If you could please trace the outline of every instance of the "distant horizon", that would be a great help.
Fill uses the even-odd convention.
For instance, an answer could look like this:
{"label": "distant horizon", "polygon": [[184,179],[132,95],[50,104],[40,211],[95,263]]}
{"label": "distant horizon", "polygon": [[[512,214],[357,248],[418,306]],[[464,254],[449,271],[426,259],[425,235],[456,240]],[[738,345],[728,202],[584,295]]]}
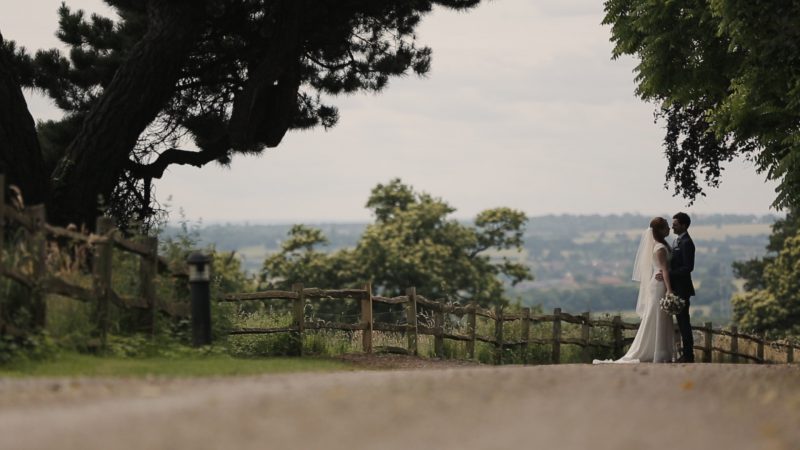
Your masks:
{"label": "distant horizon", "polygon": [[[371,218],[363,219],[322,219],[318,218],[310,219],[276,220],[272,221],[256,220],[206,220],[202,218],[196,219],[185,218],[184,220],[167,220],[167,226],[176,226],[185,221],[189,223],[199,223],[204,226],[211,225],[291,225],[300,223],[305,224],[329,224],[354,225],[370,223],[375,221]],[[633,216],[654,217],[658,215],[666,217],[675,213],[653,213],[627,212],[625,213],[553,213],[526,215],[530,219],[549,217],[585,217],[598,216],[602,217],[625,216]],[[690,217],[729,216],[753,216],[760,219],[771,217],[778,218],[784,218],[786,213],[773,211],[766,213],[713,212],[695,212],[689,213]],[[474,220],[474,217],[454,216],[450,219],[465,222]]]}

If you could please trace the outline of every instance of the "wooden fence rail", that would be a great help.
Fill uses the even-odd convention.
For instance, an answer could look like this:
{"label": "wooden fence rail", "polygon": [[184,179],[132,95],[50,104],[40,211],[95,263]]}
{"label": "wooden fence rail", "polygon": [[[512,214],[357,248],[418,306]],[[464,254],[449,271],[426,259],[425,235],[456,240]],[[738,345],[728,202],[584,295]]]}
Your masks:
{"label": "wooden fence rail", "polygon": [[[121,307],[142,310],[142,327],[152,333],[155,329],[155,318],[158,311],[183,318],[189,315],[188,304],[165,301],[156,297],[156,274],[160,273],[184,280],[187,276],[185,270],[170,268],[167,260],[158,254],[158,238],[144,238],[143,243],[125,239],[110,218],[102,217],[97,219],[95,232],[88,235],[45,223],[45,206],[37,205],[20,211],[5,204],[5,177],[0,173],[0,276],[13,280],[29,290],[33,315],[30,330],[44,329],[47,318],[45,295],[50,294],[67,297],[94,305],[93,320],[101,348],[105,347],[109,325],[109,308],[111,304]],[[47,246],[49,241],[57,239],[82,247],[91,256],[92,276],[92,286],[88,288],[63,279],[47,271]],[[139,256],[139,294],[134,297],[120,296],[111,286],[113,248]],[[18,268],[10,267],[4,259],[5,240],[7,223],[23,228],[28,234],[27,244],[32,251],[33,269],[28,275]],[[0,332],[22,336],[26,332],[0,321]]]}
{"label": "wooden fence rail", "polygon": [[[588,311],[578,316],[566,313],[557,308],[550,314],[531,314],[530,308],[523,308],[520,313],[505,313],[501,309],[489,310],[472,303],[465,305],[438,300],[430,300],[418,294],[413,287],[407,289],[404,296],[391,297],[373,296],[368,285],[363,289],[327,290],[297,286],[295,291],[281,291],[277,290],[227,295],[217,300],[222,302],[261,301],[286,299],[294,301],[293,326],[270,328],[245,328],[231,331],[230,335],[255,334],[292,333],[297,335],[298,353],[302,344],[302,335],[305,330],[326,330],[362,331],[363,351],[372,352],[373,331],[404,333],[407,337],[407,350],[409,354],[418,354],[419,335],[433,336],[433,350],[436,357],[444,357],[444,340],[466,342],[466,357],[474,360],[476,342],[482,342],[494,346],[494,362],[502,365],[505,349],[521,349],[523,364],[528,362],[528,350],[531,344],[551,346],[550,363],[557,364],[561,362],[561,345],[570,345],[582,347],[581,358],[583,362],[591,362],[591,347],[611,350],[615,358],[622,357],[625,346],[630,344],[634,338],[624,336],[624,332],[638,330],[639,324],[623,322],[620,315],[593,319]],[[709,321],[702,326],[694,326],[693,331],[702,333],[704,337],[702,345],[695,345],[694,349],[701,352],[703,362],[712,362],[714,352],[731,356],[732,362],[737,362],[740,357],[759,363],[777,362],[764,358],[764,346],[787,349],[785,362],[794,363],[794,349],[800,349],[800,345],[784,341],[769,341],[765,337],[739,333],[735,326],[729,330],[714,328]],[[306,299],[322,299],[327,298],[361,300],[360,322],[356,323],[320,322],[307,321],[304,315]],[[405,311],[405,323],[388,323],[374,321],[372,308],[375,303],[402,305]],[[445,325],[448,315],[467,317],[466,334],[447,333]],[[549,338],[530,337],[530,325],[539,323],[552,323],[552,332]],[[495,322],[493,336],[478,335],[477,317]],[[756,356],[739,352],[739,339],[751,341],[758,346]],[[519,336],[510,341],[504,329],[504,323],[520,321]],[[611,339],[607,341],[591,339],[592,328],[609,328]],[[562,323],[580,325],[580,338],[564,336]],[[419,323],[420,307],[433,312],[432,326]],[[731,337],[729,349],[713,345],[713,336]]]}

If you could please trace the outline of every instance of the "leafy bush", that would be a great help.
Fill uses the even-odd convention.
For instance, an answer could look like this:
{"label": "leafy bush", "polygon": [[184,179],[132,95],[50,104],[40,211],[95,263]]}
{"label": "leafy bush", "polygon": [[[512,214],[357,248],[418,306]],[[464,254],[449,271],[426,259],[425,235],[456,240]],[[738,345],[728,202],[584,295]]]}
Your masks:
{"label": "leafy bush", "polygon": [[17,337],[6,335],[0,335],[0,365],[4,365],[9,363],[23,361],[40,361],[52,357],[58,353],[58,349],[51,338],[45,333],[40,334]]}

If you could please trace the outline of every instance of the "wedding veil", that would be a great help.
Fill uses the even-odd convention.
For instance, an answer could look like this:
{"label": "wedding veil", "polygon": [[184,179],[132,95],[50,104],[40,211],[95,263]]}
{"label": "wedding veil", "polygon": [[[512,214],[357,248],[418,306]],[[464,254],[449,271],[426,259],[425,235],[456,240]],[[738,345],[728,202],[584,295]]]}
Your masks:
{"label": "wedding veil", "polygon": [[640,285],[636,307],[636,314],[642,317],[646,308],[646,302],[648,291],[648,283],[652,277],[653,267],[653,252],[655,245],[655,241],[652,228],[648,228],[643,232],[634,262],[632,277],[632,281],[639,281]]}

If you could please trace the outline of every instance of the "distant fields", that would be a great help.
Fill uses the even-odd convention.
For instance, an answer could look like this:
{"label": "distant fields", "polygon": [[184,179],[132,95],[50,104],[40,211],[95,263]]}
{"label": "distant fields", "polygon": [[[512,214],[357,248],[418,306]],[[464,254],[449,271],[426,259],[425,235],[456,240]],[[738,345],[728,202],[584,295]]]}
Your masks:
{"label": "distant fields", "polygon": [[[771,231],[771,224],[755,223],[753,224],[709,225],[702,225],[692,226],[689,231],[693,239],[700,241],[721,241],[731,237],[769,235]],[[626,229],[614,231],[608,230],[600,232],[585,232],[576,236],[573,240],[576,244],[583,244],[621,234],[631,240],[638,239],[644,229]],[[263,245],[251,245],[239,248],[236,253],[243,257],[251,264],[256,261],[261,262],[271,253],[278,251],[277,249],[270,249]],[[529,251],[506,250],[502,251],[488,250],[488,255],[495,257],[506,257],[517,260],[527,260]],[[675,237],[672,233],[668,239]],[[325,246],[320,249],[325,251]]]}
{"label": "distant fields", "polygon": [[263,262],[270,253],[273,253],[279,251],[276,249],[269,249],[264,245],[250,245],[238,249],[236,253],[245,259],[247,269],[253,270],[260,268]]}
{"label": "distant fields", "polygon": [[[717,226],[715,225],[699,225],[690,227],[689,232],[693,239],[697,241],[722,241],[729,237],[768,235],[771,233],[771,224],[756,223],[754,224],[737,224]],[[602,235],[608,236],[611,235],[623,234],[630,239],[635,239],[641,236],[643,229],[631,229],[627,230],[583,233],[573,241],[579,244],[591,242],[600,239]],[[674,239],[674,234],[670,236]]]}

